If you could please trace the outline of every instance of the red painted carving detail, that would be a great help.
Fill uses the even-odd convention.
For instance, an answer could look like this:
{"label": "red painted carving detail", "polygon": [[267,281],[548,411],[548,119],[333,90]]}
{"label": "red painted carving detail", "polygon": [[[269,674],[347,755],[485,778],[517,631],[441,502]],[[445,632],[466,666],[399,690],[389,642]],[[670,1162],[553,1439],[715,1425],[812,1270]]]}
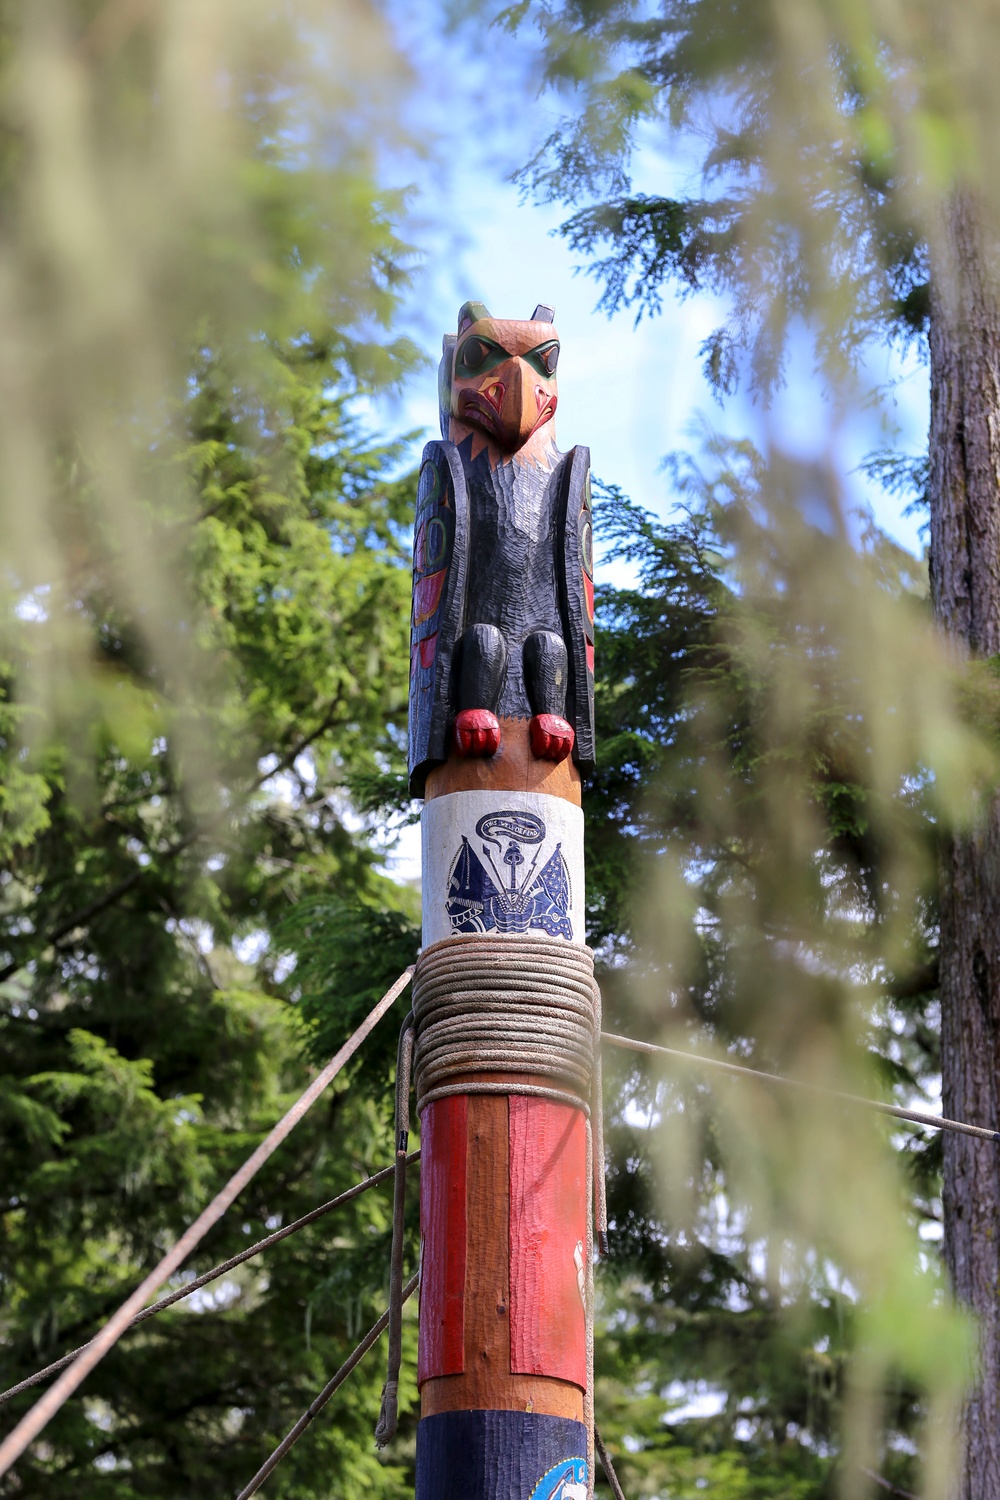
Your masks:
{"label": "red painted carving detail", "polygon": [[586,649],[586,658],[588,671],[593,675],[595,666],[595,648],[592,643],[586,642],[585,651]]}
{"label": "red painted carving detail", "polygon": [[571,725],[563,718],[550,714],[540,714],[532,717],[529,723],[529,733],[532,750],[536,758],[542,758],[557,762],[564,760],[572,751],[575,737],[575,733]]}
{"label": "red painted carving detail", "polygon": [[418,642],[421,666],[426,669],[432,665],[435,657],[438,637],[438,631]]}
{"label": "red painted carving detail", "polygon": [[510,1199],[510,1316],[512,1373],[561,1378],[586,1389],[586,1334],[583,1292],[586,1267],[586,1126],[581,1112],[569,1106],[526,1096],[511,1095],[509,1101]]}
{"label": "red painted carving detail", "polygon": [[437,609],[447,570],[443,569],[435,573],[426,576],[414,582],[414,596],[413,600],[414,622],[418,626],[428,620]]}
{"label": "red painted carving detail", "polygon": [[423,1112],[421,1122],[421,1184],[420,1211],[422,1244],[417,1385],[430,1378],[464,1372],[464,1313],[466,1254],[466,1193],[468,1097],[460,1094],[432,1103]]}
{"label": "red painted carving detail", "polygon": [[594,599],[594,581],[584,572],[583,576],[587,615],[589,622],[593,625],[595,612]]}
{"label": "red painted carving detail", "polygon": [[454,739],[456,752],[463,757],[493,756],[500,747],[501,731],[498,719],[490,710],[468,709],[461,711],[457,716],[454,728]]}

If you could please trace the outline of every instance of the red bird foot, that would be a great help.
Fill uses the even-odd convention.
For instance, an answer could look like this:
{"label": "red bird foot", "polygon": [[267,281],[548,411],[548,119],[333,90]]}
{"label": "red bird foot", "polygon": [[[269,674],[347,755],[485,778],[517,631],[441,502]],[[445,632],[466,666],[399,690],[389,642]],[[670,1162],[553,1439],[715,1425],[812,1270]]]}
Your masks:
{"label": "red bird foot", "polygon": [[501,740],[500,723],[491,711],[467,709],[458,713],[455,724],[454,737],[457,753],[463,758],[493,756],[499,748]]}
{"label": "red bird foot", "polygon": [[529,728],[532,751],[536,758],[543,758],[559,763],[571,754],[575,738],[575,733],[571,725],[561,717],[550,714],[539,714],[531,718]]}

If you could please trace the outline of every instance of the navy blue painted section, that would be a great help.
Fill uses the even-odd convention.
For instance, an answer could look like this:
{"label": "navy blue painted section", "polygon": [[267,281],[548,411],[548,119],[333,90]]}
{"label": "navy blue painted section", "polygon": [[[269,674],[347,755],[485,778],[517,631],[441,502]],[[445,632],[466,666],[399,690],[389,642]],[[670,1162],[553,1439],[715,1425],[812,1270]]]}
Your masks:
{"label": "navy blue painted section", "polygon": [[568,1418],[512,1411],[458,1411],[437,1414],[420,1420],[417,1435],[416,1500],[586,1500],[586,1426]]}

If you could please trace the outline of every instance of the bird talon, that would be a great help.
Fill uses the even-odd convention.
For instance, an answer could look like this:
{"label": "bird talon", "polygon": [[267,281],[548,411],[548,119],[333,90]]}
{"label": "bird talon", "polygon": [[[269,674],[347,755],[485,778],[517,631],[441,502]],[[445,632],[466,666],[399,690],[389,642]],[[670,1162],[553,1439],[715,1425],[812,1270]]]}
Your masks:
{"label": "bird talon", "polygon": [[575,734],[571,725],[564,719],[556,715],[546,714],[538,714],[531,718],[529,728],[532,751],[535,757],[560,762],[571,754],[575,740]]}
{"label": "bird talon", "polygon": [[457,716],[454,729],[454,739],[457,752],[462,758],[477,757],[488,757],[494,755],[500,747],[501,737],[500,723],[491,711],[467,709],[460,712]]}

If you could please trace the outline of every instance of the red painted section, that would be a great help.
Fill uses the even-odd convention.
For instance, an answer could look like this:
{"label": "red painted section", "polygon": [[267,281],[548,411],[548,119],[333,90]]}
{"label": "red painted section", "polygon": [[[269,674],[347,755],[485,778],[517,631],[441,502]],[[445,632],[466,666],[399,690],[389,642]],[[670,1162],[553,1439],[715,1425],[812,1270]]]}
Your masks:
{"label": "red painted section", "polygon": [[466,1262],[466,1187],[468,1140],[468,1096],[458,1094],[428,1105],[421,1117],[420,1215],[422,1244],[417,1385],[429,1378],[462,1373],[464,1369],[464,1309]]}
{"label": "red painted section", "polygon": [[434,613],[438,605],[447,570],[443,569],[415,581],[413,591],[413,606],[414,624],[418,626],[426,622]]}
{"label": "red painted section", "polygon": [[586,1128],[583,1114],[573,1107],[527,1096],[509,1096],[510,1202],[510,1285],[511,1373],[561,1378],[586,1389],[586,1326],[582,1288],[586,1267]]}
{"label": "red painted section", "polygon": [[419,642],[419,651],[421,666],[426,669],[433,665],[436,651],[438,632],[434,633]]}
{"label": "red painted section", "polygon": [[588,618],[591,624],[593,624],[595,611],[594,604],[594,582],[584,571],[584,585],[586,606]]}
{"label": "red painted section", "polygon": [[498,719],[491,711],[483,709],[463,709],[457,715],[454,728],[454,745],[458,754],[464,758],[476,756],[492,756],[500,747],[501,731]]}
{"label": "red painted section", "polygon": [[595,660],[595,646],[588,641],[585,645],[587,666],[591,676],[594,672]]}
{"label": "red painted section", "polygon": [[569,723],[559,716],[548,714],[539,714],[532,717],[529,724],[529,734],[532,751],[536,758],[543,758],[559,763],[571,754],[576,733]]}

